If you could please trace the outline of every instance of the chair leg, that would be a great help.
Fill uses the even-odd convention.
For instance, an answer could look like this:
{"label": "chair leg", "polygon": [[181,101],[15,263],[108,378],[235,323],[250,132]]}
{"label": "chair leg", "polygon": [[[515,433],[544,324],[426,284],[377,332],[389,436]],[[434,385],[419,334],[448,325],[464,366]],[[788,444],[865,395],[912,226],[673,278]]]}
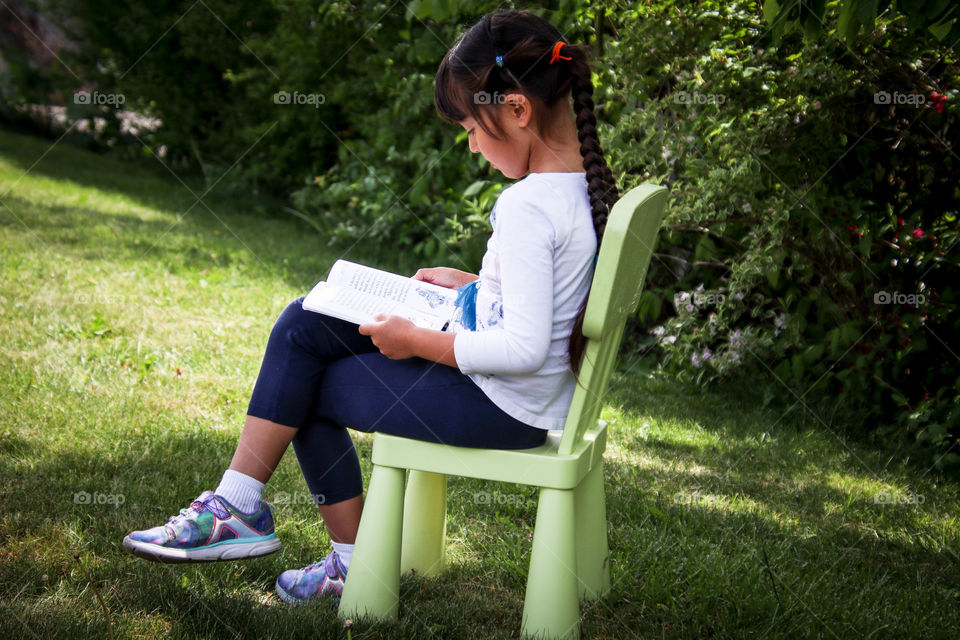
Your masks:
{"label": "chair leg", "polygon": [[579,610],[576,568],[577,566],[574,517],[574,494],[572,490],[541,488],[524,605],[521,638],[532,637],[571,640],[579,639]]}
{"label": "chair leg", "polygon": [[355,618],[370,617],[383,620],[392,620],[397,618],[399,606],[399,575],[405,474],[404,469],[374,465],[356,542],[338,611],[339,618]]}
{"label": "chair leg", "polygon": [[577,567],[579,579],[579,593],[581,601],[594,600],[604,596],[610,589],[609,554],[608,550],[603,468],[602,462],[598,462],[585,477],[574,491],[576,522]]}
{"label": "chair leg", "polygon": [[446,475],[414,470],[409,470],[404,501],[403,532],[400,570],[402,574],[412,570],[423,576],[436,575],[442,571],[444,563],[446,512]]}

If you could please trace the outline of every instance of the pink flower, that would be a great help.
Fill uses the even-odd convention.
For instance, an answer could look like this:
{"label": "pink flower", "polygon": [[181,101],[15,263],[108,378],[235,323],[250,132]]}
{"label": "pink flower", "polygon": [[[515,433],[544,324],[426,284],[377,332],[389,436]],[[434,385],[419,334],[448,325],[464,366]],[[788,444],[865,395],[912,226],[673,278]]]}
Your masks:
{"label": "pink flower", "polygon": [[945,95],[934,92],[929,95],[934,107],[938,114],[942,114],[944,110],[947,98]]}
{"label": "pink flower", "polygon": [[922,238],[924,235],[923,229],[916,228],[912,231],[912,235],[916,238]]}

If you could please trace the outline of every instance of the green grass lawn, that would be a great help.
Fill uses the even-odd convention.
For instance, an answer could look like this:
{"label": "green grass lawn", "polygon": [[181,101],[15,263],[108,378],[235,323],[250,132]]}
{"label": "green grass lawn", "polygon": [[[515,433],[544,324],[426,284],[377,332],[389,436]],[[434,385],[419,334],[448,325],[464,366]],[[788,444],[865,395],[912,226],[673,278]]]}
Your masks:
{"label": "green grass lawn", "polygon": [[[208,193],[195,181],[185,185],[164,169],[139,167],[28,137],[0,132],[0,622],[1,638],[157,638],[347,638],[331,602],[291,610],[273,595],[273,581],[282,570],[307,565],[329,551],[329,541],[313,506],[295,498],[278,505],[278,533],[285,545],[282,553],[242,563],[189,566],[152,564],[125,553],[120,542],[128,531],[158,524],[217,482],[230,458],[271,325],[286,303],[303,294],[342,256],[390,267],[404,259],[330,249],[325,239],[269,202]],[[607,598],[582,607],[582,634],[594,638],[956,638],[960,589],[960,503],[957,484],[830,433],[811,412],[762,410],[752,391],[690,393],[666,381],[633,372],[625,361],[613,382],[604,417],[612,426],[605,459],[613,589]],[[456,478],[449,481],[448,570],[436,579],[403,578],[399,623],[353,626],[352,638],[515,638],[519,628],[537,495],[529,488]],[[266,499],[307,494],[291,451],[267,488]],[[365,473],[369,474],[370,435],[354,434]]]}

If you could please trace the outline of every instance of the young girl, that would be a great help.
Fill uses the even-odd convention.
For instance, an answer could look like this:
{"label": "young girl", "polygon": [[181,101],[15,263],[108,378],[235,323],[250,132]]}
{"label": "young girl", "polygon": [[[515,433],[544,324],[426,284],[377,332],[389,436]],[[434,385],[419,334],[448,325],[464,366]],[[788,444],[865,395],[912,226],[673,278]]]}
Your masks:
{"label": "young girl", "polygon": [[361,326],[301,309],[302,297],[286,306],[272,329],[236,451],[215,492],[206,491],[164,525],[126,535],[123,546],[140,557],[166,562],[225,560],[260,556],[279,550],[271,507],[261,499],[262,491],[290,442],[332,539],[332,553],[304,569],[284,571],[277,580],[276,592],[286,602],[297,603],[342,592],[362,511],[362,481],[359,463],[348,429],[375,431],[463,447],[522,449],[542,445],[549,429],[562,429],[576,383],[583,338],[579,330],[605,219],[618,194],[597,140],[586,46],[566,44],[557,29],[531,13],[508,11],[486,16],[466,31],[442,61],[436,75],[435,104],[442,118],[467,129],[470,151],[481,154],[508,178],[521,179],[502,191],[491,213],[492,232],[479,276],[444,267],[420,269],[414,278],[459,290],[457,318],[448,332],[424,329],[394,315]]}

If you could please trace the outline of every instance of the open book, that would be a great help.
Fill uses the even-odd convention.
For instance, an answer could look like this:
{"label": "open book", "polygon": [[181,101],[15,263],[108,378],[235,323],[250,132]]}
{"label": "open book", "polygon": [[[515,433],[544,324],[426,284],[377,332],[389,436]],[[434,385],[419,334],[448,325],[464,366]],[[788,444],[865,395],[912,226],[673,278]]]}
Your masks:
{"label": "open book", "polygon": [[408,319],[418,326],[442,331],[446,329],[456,310],[454,303],[458,294],[457,290],[444,287],[339,259],[333,264],[326,281],[318,282],[304,299],[302,307],[307,310],[317,312],[358,324],[373,322],[378,314],[397,315]]}

